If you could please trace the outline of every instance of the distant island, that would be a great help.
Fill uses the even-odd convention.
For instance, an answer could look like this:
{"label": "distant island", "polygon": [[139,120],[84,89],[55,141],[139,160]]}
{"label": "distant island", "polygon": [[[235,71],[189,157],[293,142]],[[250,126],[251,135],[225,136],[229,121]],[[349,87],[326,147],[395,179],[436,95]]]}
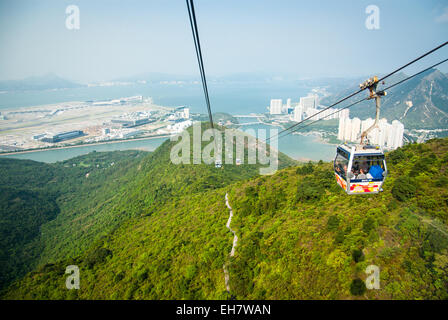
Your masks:
{"label": "distant island", "polygon": [[17,91],[40,90],[65,89],[70,88],[84,87],[84,85],[64,79],[54,74],[50,73],[43,76],[39,76],[29,77],[24,79],[18,80],[6,80],[0,81],[0,91]]}

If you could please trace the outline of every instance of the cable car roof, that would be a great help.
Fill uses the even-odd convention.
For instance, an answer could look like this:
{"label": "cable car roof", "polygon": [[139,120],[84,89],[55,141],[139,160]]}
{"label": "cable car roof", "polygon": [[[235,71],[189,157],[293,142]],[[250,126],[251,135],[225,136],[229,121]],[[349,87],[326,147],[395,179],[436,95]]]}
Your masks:
{"label": "cable car roof", "polygon": [[354,151],[354,155],[362,155],[366,156],[371,155],[383,155],[384,153],[381,147],[380,146],[366,145],[355,145],[343,144],[338,146],[338,148],[347,153],[350,154]]}

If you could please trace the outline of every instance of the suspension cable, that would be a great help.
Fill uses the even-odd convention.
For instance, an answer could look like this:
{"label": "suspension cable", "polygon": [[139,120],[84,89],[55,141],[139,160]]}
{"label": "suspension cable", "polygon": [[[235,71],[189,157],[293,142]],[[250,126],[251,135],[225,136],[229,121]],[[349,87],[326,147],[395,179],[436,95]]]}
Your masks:
{"label": "suspension cable", "polygon": [[[364,101],[368,100],[368,96],[367,98],[364,98],[337,110],[336,111],[329,114],[324,117],[311,122],[304,125],[280,137],[279,138],[279,139],[289,134],[289,133],[293,133],[297,131],[313,124],[317,122],[330,116],[340,112],[353,106]],[[448,59],[445,59],[423,70],[405,78],[385,88],[379,91],[383,91],[388,90],[409,80],[435,67],[448,61]]]}
{"label": "suspension cable", "polygon": [[431,50],[422,55],[408,63],[401,67],[393,71],[380,79],[379,78],[379,82],[380,82],[394,74],[398,72],[412,64],[418,61],[432,53],[440,49],[446,45],[448,44],[448,41]]}
{"label": "suspension cable", "polygon": [[380,90],[380,91],[384,91],[394,87],[406,81],[411,79],[412,78],[425,72],[435,67],[448,61],[448,59],[445,59],[441,61],[419,72],[414,74],[413,75],[406,78],[386,88]]}
{"label": "suspension cable", "polygon": [[211,110],[207,84],[202,55],[196,18],[194,7],[193,0],[186,0],[189,16],[190,24],[192,31],[196,52],[201,78],[205,98],[208,111],[209,121],[212,129],[214,128],[212,114]]}
{"label": "suspension cable", "polygon": [[[338,101],[325,108],[314,114],[289,127],[282,130],[278,133],[268,138],[264,142],[266,143],[271,139],[283,133],[288,131],[289,132],[281,137],[286,136],[286,135],[296,131],[297,130],[290,130],[296,127],[308,120],[329,109],[358,94],[365,89],[361,89]],[[431,50],[422,55],[401,67],[395,70],[378,80],[378,82],[382,81],[412,64],[418,61],[448,44],[448,41]],[[434,65],[435,66],[444,62],[444,61]],[[420,74],[419,72],[418,74],[412,75],[414,76]],[[360,100],[358,103],[364,100]],[[427,71],[425,70],[420,73]],[[426,70],[431,68],[431,67]]]}

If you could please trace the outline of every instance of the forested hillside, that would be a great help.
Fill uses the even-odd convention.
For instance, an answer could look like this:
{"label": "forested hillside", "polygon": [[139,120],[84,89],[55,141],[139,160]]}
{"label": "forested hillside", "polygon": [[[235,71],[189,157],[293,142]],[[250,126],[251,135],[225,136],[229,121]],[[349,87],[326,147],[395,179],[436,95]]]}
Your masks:
{"label": "forested hillside", "polygon": [[[67,255],[58,261],[41,266],[7,288],[2,295],[4,299],[211,299],[234,297],[240,299],[448,299],[448,139],[437,139],[424,144],[408,145],[387,155],[389,175],[381,195],[347,196],[336,184],[330,163],[307,164],[283,169],[271,176],[259,176],[229,179],[226,174],[232,174],[237,166],[216,170],[211,166],[166,165],[166,153],[153,153],[139,164],[140,176],[134,180],[136,184],[123,206],[130,217],[112,231],[97,238],[89,248],[78,254]],[[79,265],[82,287],[78,290],[66,290],[64,269],[71,264]],[[366,267],[372,263],[380,268],[380,290],[365,290]],[[229,213],[224,200],[227,192],[234,212],[232,226],[239,238],[234,258],[229,258],[233,235],[225,227]],[[223,269],[224,262],[230,262],[230,293],[226,292]]]}
{"label": "forested hillside", "polygon": [[[170,160],[170,150],[175,143],[168,140],[152,153],[133,151],[93,153],[54,164],[44,164],[32,161],[9,159],[0,159],[0,169],[2,193],[0,207],[0,236],[1,240],[0,257],[2,264],[0,271],[0,288],[35,268],[64,258],[78,256],[91,247],[93,243],[113,230],[129,219],[135,217],[150,215],[166,203],[170,203],[183,196],[220,188],[231,183],[258,175],[260,164],[243,166],[225,165],[223,169],[216,169],[212,166],[204,164],[196,165],[173,165]],[[281,153],[279,159],[279,167],[285,167],[297,163]]]}
{"label": "forested hillside", "polygon": [[[94,153],[54,164],[46,164],[28,160],[0,159],[0,239],[0,288],[15,278],[34,268],[41,261],[47,260],[45,252],[53,250],[55,246],[46,247],[51,242],[64,244],[70,237],[70,232],[76,232],[67,222],[75,218],[80,219],[84,213],[95,210],[97,203],[103,203],[108,197],[112,197],[112,190],[125,181],[128,174],[146,153],[139,151],[118,151],[105,153]],[[108,223],[104,228],[104,233],[108,231],[114,223]],[[65,225],[68,229],[64,230],[58,229],[58,225]],[[63,252],[53,252],[52,255],[59,255]]]}

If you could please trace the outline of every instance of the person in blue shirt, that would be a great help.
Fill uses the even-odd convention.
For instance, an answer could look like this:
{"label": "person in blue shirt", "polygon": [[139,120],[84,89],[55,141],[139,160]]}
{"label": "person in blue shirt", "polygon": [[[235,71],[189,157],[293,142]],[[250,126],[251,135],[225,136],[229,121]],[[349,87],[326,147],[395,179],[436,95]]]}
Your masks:
{"label": "person in blue shirt", "polygon": [[369,174],[373,177],[371,178],[378,179],[382,179],[383,177],[383,169],[378,165],[374,165],[370,167]]}

